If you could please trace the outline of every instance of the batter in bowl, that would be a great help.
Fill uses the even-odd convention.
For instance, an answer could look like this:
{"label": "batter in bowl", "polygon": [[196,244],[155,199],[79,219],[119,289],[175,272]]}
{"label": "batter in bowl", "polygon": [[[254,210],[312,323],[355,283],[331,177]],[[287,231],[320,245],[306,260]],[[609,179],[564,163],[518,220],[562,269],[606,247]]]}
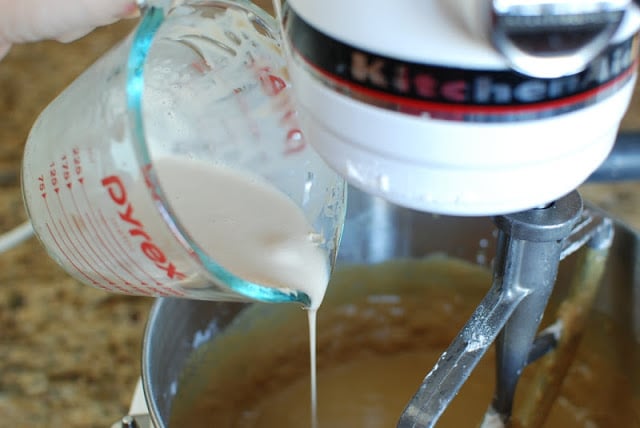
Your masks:
{"label": "batter in bowl", "polygon": [[[400,413],[426,374],[469,316],[488,288],[492,275],[484,268],[440,256],[420,260],[401,260],[375,265],[343,267],[336,270],[318,317],[318,425],[323,428],[395,428]],[[309,392],[308,347],[305,313],[296,306],[258,304],[244,312],[219,336],[196,351],[184,372],[173,405],[171,426],[231,428],[309,427]],[[640,427],[639,401],[624,370],[625,355],[638,355],[637,344],[624,342],[615,325],[603,316],[594,315],[583,343],[545,426],[551,428]],[[493,351],[489,351],[439,422],[438,427],[477,427],[490,402],[494,387]],[[518,403],[526,399],[527,385],[535,374],[535,364],[525,370],[516,403],[516,423]]]}

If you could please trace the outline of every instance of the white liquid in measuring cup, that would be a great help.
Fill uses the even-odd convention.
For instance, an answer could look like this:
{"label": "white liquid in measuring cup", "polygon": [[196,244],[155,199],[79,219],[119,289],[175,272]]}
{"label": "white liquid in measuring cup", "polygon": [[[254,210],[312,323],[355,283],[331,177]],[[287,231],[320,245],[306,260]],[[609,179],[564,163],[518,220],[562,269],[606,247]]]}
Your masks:
{"label": "white liquid in measuring cup", "polygon": [[[197,54],[185,72],[192,77],[187,88],[179,81],[179,92],[171,95],[174,115],[170,117],[158,116],[158,121],[146,122],[152,138],[165,143],[167,135],[174,134],[180,138],[171,138],[179,148],[184,140],[197,141],[205,147],[215,141],[214,150],[204,150],[194,157],[200,161],[172,156],[155,156],[154,167],[157,177],[174,214],[191,239],[218,264],[242,279],[265,286],[303,292],[311,298],[308,310],[311,390],[311,427],[317,427],[316,313],[324,297],[329,278],[329,264],[327,252],[318,246],[323,238],[309,223],[300,207],[279,189],[248,170],[268,176],[272,171],[297,169],[286,163],[288,156],[305,147],[292,108],[287,100],[286,69],[279,46],[274,39],[261,34],[255,22],[250,22],[247,15],[230,9],[218,15],[215,25],[203,32],[211,39],[184,38]],[[171,87],[160,74],[156,76],[159,91],[153,91],[155,85],[150,81],[148,96],[158,96],[161,105]],[[204,127],[182,126],[181,119],[183,112],[189,112],[191,125],[197,117]],[[231,165],[242,165],[241,169],[219,165],[218,156]],[[301,177],[295,173],[285,179],[298,183]],[[297,168],[307,169],[305,160],[297,159]],[[195,99],[206,104],[199,106]],[[207,158],[211,152],[215,158]]]}
{"label": "white liquid in measuring cup", "polygon": [[240,278],[265,286],[302,291],[310,297],[312,308],[317,308],[321,303],[328,281],[328,262],[326,252],[318,246],[319,236],[309,224],[300,208],[289,198],[259,177],[230,168],[187,159],[171,158],[162,158],[153,163],[162,188],[175,215],[186,231],[203,251],[223,267]]}
{"label": "white liquid in measuring cup", "polygon": [[165,194],[177,218],[195,242],[210,256],[224,267],[241,278],[264,285],[303,291],[310,297],[311,304],[308,310],[310,362],[312,427],[317,427],[316,313],[324,297],[329,279],[328,261],[325,251],[318,247],[317,236],[299,208],[286,196],[261,179],[227,167],[212,165],[201,162],[176,158],[163,158],[154,162],[156,173]]}

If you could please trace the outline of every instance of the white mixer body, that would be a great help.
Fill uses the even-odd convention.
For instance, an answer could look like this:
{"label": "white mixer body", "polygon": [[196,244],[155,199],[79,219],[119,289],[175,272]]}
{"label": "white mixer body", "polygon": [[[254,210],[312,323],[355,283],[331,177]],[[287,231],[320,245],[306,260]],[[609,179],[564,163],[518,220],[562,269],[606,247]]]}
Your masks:
{"label": "white mixer body", "polygon": [[551,78],[534,77],[514,71],[492,44],[485,30],[489,17],[483,0],[406,0],[384,1],[358,0],[290,0],[284,19],[290,59],[290,71],[306,136],[322,157],[354,186],[402,206],[447,215],[493,215],[519,211],[546,204],[577,188],[601,163],[609,153],[632,94],[636,76],[639,12],[632,5],[607,46],[582,72]]}

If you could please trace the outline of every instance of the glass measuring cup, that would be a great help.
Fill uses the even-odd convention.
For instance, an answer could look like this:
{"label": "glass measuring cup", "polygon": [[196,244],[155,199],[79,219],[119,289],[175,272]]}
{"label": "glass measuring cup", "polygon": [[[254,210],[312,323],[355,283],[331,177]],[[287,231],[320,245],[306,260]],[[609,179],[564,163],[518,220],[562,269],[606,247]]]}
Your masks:
{"label": "glass measuring cup", "polygon": [[36,233],[51,256],[77,280],[105,290],[137,295],[170,296],[212,300],[299,301],[308,306],[311,294],[288,280],[302,281],[310,257],[328,273],[335,257],[344,217],[346,188],[341,178],[331,171],[306,143],[298,127],[296,114],[289,97],[290,87],[276,24],[272,17],[248,1],[213,0],[155,4],[146,7],[137,30],[90,67],[43,111],[30,132],[23,159],[23,190],[26,207]]}

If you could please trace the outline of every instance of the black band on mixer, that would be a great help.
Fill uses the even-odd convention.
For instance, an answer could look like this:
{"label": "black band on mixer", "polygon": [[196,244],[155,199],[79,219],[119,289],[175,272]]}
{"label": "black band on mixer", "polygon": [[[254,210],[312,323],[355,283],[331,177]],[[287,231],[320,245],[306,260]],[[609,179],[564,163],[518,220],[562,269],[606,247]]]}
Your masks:
{"label": "black band on mixer", "polygon": [[407,114],[445,120],[473,122],[505,122],[540,119],[574,111],[598,102],[616,92],[632,78],[636,70],[638,35],[618,43],[611,45],[582,72],[564,77],[548,79],[530,77],[511,70],[484,70],[459,68],[405,61],[372,53],[344,43],[320,32],[289,8],[285,19],[287,36],[296,58],[320,82],[336,91],[365,103]]}

